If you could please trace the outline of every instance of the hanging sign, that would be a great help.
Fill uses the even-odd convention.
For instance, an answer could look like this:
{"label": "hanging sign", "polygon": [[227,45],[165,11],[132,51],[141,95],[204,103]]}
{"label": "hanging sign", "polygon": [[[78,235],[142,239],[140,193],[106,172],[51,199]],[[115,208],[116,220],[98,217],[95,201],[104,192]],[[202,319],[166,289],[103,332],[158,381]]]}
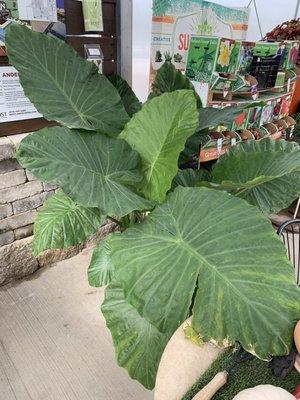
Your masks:
{"label": "hanging sign", "polygon": [[38,113],[38,112],[30,101],[25,95],[22,87],[19,80],[19,76],[17,70],[12,67],[1,67],[0,70],[0,123],[14,121],[24,120],[38,118],[42,118],[42,115]]}

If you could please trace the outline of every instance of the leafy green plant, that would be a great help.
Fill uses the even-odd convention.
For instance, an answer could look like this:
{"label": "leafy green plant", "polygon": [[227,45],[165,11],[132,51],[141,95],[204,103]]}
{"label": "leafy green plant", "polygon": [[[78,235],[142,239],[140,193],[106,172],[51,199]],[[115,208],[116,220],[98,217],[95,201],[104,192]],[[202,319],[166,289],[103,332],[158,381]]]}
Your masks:
{"label": "leafy green plant", "polygon": [[119,364],[127,369],[131,377],[138,380],[147,388],[153,388],[160,357],[171,335],[188,316],[193,316],[193,328],[203,339],[229,343],[240,342],[245,349],[263,359],[288,353],[292,345],[293,328],[300,315],[299,291],[294,282],[293,269],[286,257],[284,247],[264,213],[272,208],[287,206],[299,191],[300,150],[297,145],[267,140],[239,145],[219,161],[211,174],[204,171],[178,170],[178,158],[197,142],[198,138],[209,128],[232,119],[238,109],[230,107],[222,111],[201,108],[190,82],[169,64],[164,64],[155,84],[155,97],[141,105],[129,86],[119,77],[108,78],[99,74],[94,65],[83,60],[66,44],[18,25],[12,25],[7,32],[6,41],[10,61],[18,70],[25,93],[46,118],[59,122],[60,126],[45,129],[27,136],[21,143],[17,153],[17,159],[39,179],[60,185],[61,190],[48,200],[43,211],[39,213],[35,225],[34,254],[49,248],[63,248],[85,240],[98,230],[103,221],[108,218],[119,224],[120,232],[109,235],[95,248],[88,274],[90,285],[98,286],[108,285],[102,310],[113,338]]}

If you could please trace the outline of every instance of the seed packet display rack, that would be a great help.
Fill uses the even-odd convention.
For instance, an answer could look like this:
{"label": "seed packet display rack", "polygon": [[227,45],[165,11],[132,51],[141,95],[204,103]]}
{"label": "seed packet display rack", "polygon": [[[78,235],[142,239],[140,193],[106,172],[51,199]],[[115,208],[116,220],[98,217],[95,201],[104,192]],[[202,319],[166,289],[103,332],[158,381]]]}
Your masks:
{"label": "seed packet display rack", "polygon": [[[85,50],[85,46],[100,46],[103,56],[102,70],[103,74],[108,75],[118,72],[120,67],[119,45],[120,19],[120,0],[102,0],[103,32],[91,33],[85,32],[84,21],[81,1],[69,0],[65,0],[64,4],[65,8],[66,42],[74,48],[82,57],[86,57]],[[36,118],[17,121],[0,123],[0,137],[5,136],[35,131],[45,127],[53,126],[56,124],[43,118]],[[8,58],[4,56],[0,58],[0,67],[9,66]]]}
{"label": "seed packet display rack", "polygon": [[[289,56],[294,48],[299,49],[299,42],[274,43],[258,42],[245,42],[241,41],[234,44],[234,40],[220,38],[195,36],[191,39],[186,70],[186,74],[193,82],[202,100],[205,105],[220,108],[233,105],[241,106],[241,114],[236,117],[230,126],[219,126],[203,140],[199,154],[200,162],[216,160],[233,146],[242,140],[259,139],[266,137],[277,139],[291,136],[295,122],[289,115],[290,106],[295,87],[297,76],[294,70],[296,61]],[[270,75],[269,80],[264,77],[267,71],[265,64],[273,63],[277,57],[276,74]],[[248,105],[255,102],[261,104],[253,109],[247,109]],[[251,60],[246,58],[244,54],[251,54]]]}

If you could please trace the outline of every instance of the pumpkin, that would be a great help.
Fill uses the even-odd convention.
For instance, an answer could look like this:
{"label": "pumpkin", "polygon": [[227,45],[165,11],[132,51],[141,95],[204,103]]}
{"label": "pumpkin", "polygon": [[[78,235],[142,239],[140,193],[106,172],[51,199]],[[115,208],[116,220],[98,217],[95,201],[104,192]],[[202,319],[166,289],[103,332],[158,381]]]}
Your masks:
{"label": "pumpkin", "polygon": [[296,346],[297,349],[299,354],[300,354],[300,321],[299,321],[296,326],[294,332],[294,339]]}
{"label": "pumpkin", "polygon": [[284,389],[270,385],[260,385],[253,388],[248,389],[244,390],[235,396],[233,400],[295,400],[295,397]]}

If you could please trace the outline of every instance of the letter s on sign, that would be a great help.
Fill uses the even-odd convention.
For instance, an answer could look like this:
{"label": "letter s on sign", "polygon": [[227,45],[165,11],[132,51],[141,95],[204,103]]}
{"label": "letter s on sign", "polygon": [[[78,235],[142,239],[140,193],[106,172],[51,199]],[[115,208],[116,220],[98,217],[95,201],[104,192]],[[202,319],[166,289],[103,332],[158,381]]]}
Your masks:
{"label": "letter s on sign", "polygon": [[190,34],[180,34],[179,37],[179,44],[178,49],[182,51],[182,50],[187,51],[189,47]]}

